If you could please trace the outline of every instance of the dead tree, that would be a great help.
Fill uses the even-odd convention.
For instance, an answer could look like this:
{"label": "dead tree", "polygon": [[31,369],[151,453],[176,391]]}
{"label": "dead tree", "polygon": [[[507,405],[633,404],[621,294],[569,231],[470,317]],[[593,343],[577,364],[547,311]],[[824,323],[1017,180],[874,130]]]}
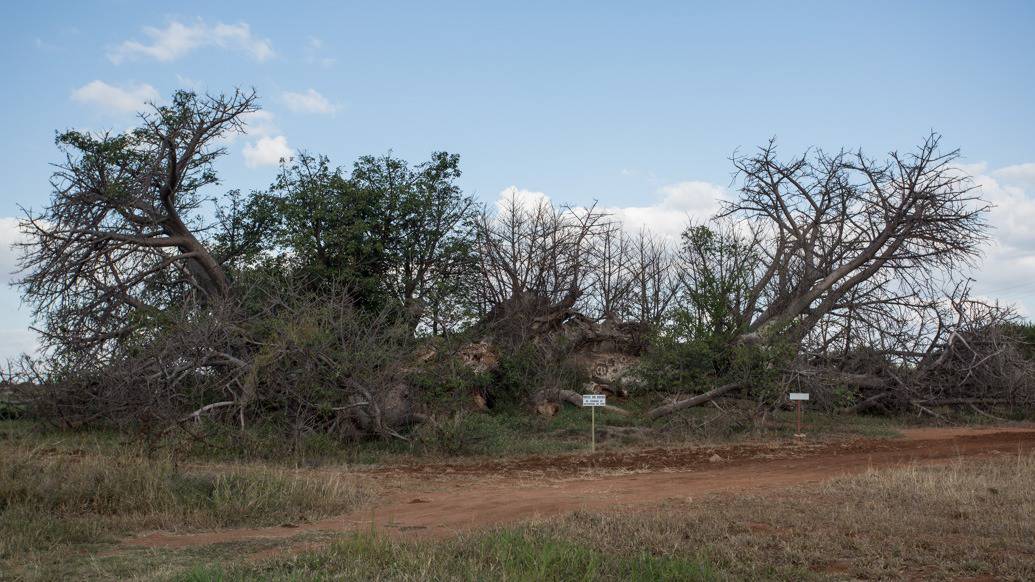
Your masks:
{"label": "dead tree", "polygon": [[760,247],[765,253],[764,270],[748,294],[746,308],[740,313],[748,334],[763,339],[774,332],[798,341],[829,312],[850,306],[851,293],[887,272],[897,280],[923,280],[960,267],[976,257],[985,238],[987,204],[978,197],[972,180],[955,167],[959,151],[939,152],[939,136],[931,135],[915,152],[903,155],[892,153],[888,161],[877,162],[860,153],[817,154],[813,157],[803,156],[786,163],[778,162],[773,143],[753,157],[733,160],[742,178],[741,198],[726,207],[724,215],[762,223],[768,235]]}
{"label": "dead tree", "polygon": [[582,297],[588,284],[586,278],[592,264],[593,240],[607,225],[606,216],[594,209],[555,208],[548,200],[528,205],[512,196],[502,202],[498,213],[483,213],[477,228],[477,244],[480,260],[480,277],[476,293],[485,324],[491,322],[496,334],[511,333],[526,337],[557,329],[574,313],[573,309]]}
{"label": "dead tree", "polygon": [[808,153],[785,162],[778,159],[773,141],[753,156],[733,158],[740,184],[740,198],[727,204],[721,215],[746,222],[755,236],[751,245],[761,259],[735,315],[741,330],[735,341],[766,346],[782,341],[798,347],[823,320],[864,305],[882,310],[895,304],[902,290],[959,270],[977,256],[986,237],[985,215],[988,209],[970,178],[956,167],[959,151],[941,152],[938,135],[930,135],[913,153],[892,153],[886,161],[876,161],[859,152]]}
{"label": "dead tree", "polygon": [[609,221],[592,240],[592,245],[589,252],[591,263],[587,271],[586,314],[597,319],[620,321],[628,317],[632,309],[636,279],[632,240],[624,231],[621,224]]}
{"label": "dead tree", "polygon": [[653,236],[645,230],[641,230],[632,241],[631,256],[631,277],[633,282],[632,299],[632,320],[657,328],[668,315],[670,308],[679,293],[680,286],[674,257],[670,249],[663,240]]}

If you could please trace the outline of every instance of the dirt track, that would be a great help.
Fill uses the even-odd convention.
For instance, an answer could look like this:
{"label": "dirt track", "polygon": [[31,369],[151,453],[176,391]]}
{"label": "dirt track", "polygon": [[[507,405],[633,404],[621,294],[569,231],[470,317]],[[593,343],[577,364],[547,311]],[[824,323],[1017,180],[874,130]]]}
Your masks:
{"label": "dirt track", "polygon": [[665,449],[577,456],[541,457],[483,463],[433,464],[385,469],[374,472],[376,477],[394,482],[401,490],[373,508],[294,527],[246,528],[187,534],[154,533],[127,540],[125,545],[174,548],[256,539],[283,539],[314,531],[344,531],[377,528],[392,534],[441,537],[467,530],[561,514],[580,509],[599,510],[655,504],[670,498],[684,499],[708,493],[774,489],[830,479],[867,470],[911,463],[936,464],[962,457],[973,458],[1035,450],[1035,428],[941,429],[907,430],[901,439],[866,439],[824,444],[743,445]]}

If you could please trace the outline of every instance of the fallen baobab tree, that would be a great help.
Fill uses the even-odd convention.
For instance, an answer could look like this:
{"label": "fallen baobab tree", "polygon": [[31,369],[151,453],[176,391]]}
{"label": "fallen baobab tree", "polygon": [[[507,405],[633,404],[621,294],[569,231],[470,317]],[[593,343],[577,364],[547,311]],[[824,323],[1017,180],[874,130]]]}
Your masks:
{"label": "fallen baobab tree", "polygon": [[[773,144],[735,160],[739,191],[714,221],[688,227],[678,251],[644,231],[633,235],[599,208],[560,206],[515,192],[482,212],[459,190],[459,157],[442,152],[415,166],[389,156],[360,158],[349,172],[321,157],[298,153],[267,191],[228,194],[213,215],[199,208],[217,180],[213,164],[256,107],[253,93],[207,96],[183,91],[141,116],[140,128],[119,135],[65,132],[57,140],[66,157],[55,173],[51,204],[25,218],[21,285],[43,337],[46,365],[33,406],[43,415],[71,425],[97,421],[163,430],[216,420],[228,426],[272,423],[298,437],[309,432],[399,438],[432,409],[420,390],[442,396],[435,377],[416,378],[447,345],[476,372],[480,398],[575,403],[578,393],[644,390],[644,370],[652,365],[677,373],[649,387],[669,394],[699,392],[645,412],[650,420],[737,393],[771,405],[783,382],[852,384],[863,408],[905,399],[917,406],[952,400],[974,405],[1001,397],[1026,402],[1028,370],[1019,368],[1001,323],[955,324],[943,314],[945,298],[928,282],[951,276],[976,256],[985,236],[984,205],[968,178],[955,167],[957,152],[942,152],[933,134],[913,152],[877,161],[855,152],[813,153],[781,160]],[[864,348],[879,354],[877,368],[847,369]],[[677,355],[658,364],[651,358],[663,344]],[[1010,395],[977,388],[992,382],[1012,386]]]}
{"label": "fallen baobab tree", "polygon": [[[958,151],[941,151],[937,135],[930,135],[913,153],[892,153],[887,160],[877,161],[859,152],[811,153],[781,161],[772,142],[753,155],[735,158],[740,195],[725,205],[720,217],[739,221],[740,227],[717,231],[719,240],[707,239],[713,252],[701,252],[702,243],[684,249],[684,274],[693,290],[716,287],[725,295],[719,310],[701,311],[697,316],[730,339],[730,345],[752,345],[765,352],[777,345],[790,346],[792,359],[799,360],[811,349],[827,355],[849,349],[856,338],[869,334],[869,345],[880,346],[885,327],[904,303],[916,310],[926,309],[940,299],[935,292],[922,297],[917,291],[931,288],[927,282],[950,275],[976,257],[987,233],[984,218],[989,205],[981,200],[972,181],[956,167]],[[678,404],[655,409],[648,414],[654,418],[713,398],[736,388],[739,383],[731,382]],[[841,334],[827,334],[828,327],[839,327]],[[801,365],[785,362],[788,371]]]}
{"label": "fallen baobab tree", "polygon": [[[610,220],[591,209],[556,209],[545,201],[522,205],[512,199],[505,202],[499,215],[483,219],[480,230],[484,303],[490,305],[482,345],[499,345],[502,337],[560,345],[574,353],[565,331],[589,320],[592,335],[600,335],[617,314],[636,315],[620,307],[654,299],[663,314],[675,302],[692,321],[695,337],[725,338],[727,353],[746,349],[770,377],[806,375],[816,352],[834,358],[863,344],[886,350],[902,329],[889,323],[903,319],[900,311],[927,312],[945,297],[928,282],[952,274],[976,257],[985,238],[986,208],[970,179],[957,168],[958,151],[940,151],[938,135],[931,135],[913,153],[894,153],[880,162],[859,152],[811,153],[781,161],[772,142],[752,156],[734,158],[739,180],[739,196],[726,203],[717,223],[687,229],[682,248],[661,279],[653,295],[645,292],[651,271],[643,260],[633,268],[613,268],[633,263],[614,240]],[[699,394],[649,410],[647,417],[658,418],[736,391],[756,391],[757,377],[737,377],[737,370],[725,370],[725,381]],[[875,385],[873,377],[823,371],[820,375],[840,384]],[[569,402],[571,394],[548,387],[538,395]],[[937,345],[929,330],[914,329],[915,342]],[[644,347],[626,352],[638,357]]]}
{"label": "fallen baobab tree", "polygon": [[[297,435],[312,430],[397,436],[400,428],[422,419],[412,406],[401,368],[414,344],[411,324],[392,306],[357,306],[356,284],[289,261],[303,255],[292,251],[280,262],[257,252],[285,239],[269,225],[285,221],[279,206],[253,201],[250,218],[232,206],[233,215],[218,213],[228,224],[207,224],[199,209],[205,198],[204,189],[218,183],[213,164],[225,151],[228,136],[244,131],[247,117],[256,111],[255,94],[236,92],[228,96],[204,96],[178,91],[167,105],[154,106],[140,117],[140,127],[118,135],[68,131],[57,138],[66,158],[54,174],[52,201],[41,213],[28,212],[24,221],[20,285],[39,325],[45,357],[43,380],[33,392],[32,404],[38,415],[69,426],[97,422],[157,431],[216,417],[245,427],[256,422],[284,424]],[[410,179],[422,197],[435,200],[443,222],[429,246],[445,241],[455,220],[449,205],[456,160],[445,155]],[[376,178],[363,174],[338,192],[349,202],[359,197],[355,190],[375,189]],[[301,185],[307,193],[331,191],[343,180],[330,175],[327,183]],[[360,166],[374,174],[377,159]],[[390,160],[393,169],[402,174],[404,168]]]}

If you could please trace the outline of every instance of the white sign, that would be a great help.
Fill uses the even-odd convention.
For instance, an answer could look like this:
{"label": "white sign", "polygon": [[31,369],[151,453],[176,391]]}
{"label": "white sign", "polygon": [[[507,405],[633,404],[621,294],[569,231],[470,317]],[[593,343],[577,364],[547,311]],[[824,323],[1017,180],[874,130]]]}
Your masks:
{"label": "white sign", "polygon": [[590,394],[586,395],[582,395],[582,407],[601,407],[606,405],[606,395],[600,394]]}
{"label": "white sign", "polygon": [[809,400],[809,393],[789,393],[789,400],[802,400],[806,401]]}

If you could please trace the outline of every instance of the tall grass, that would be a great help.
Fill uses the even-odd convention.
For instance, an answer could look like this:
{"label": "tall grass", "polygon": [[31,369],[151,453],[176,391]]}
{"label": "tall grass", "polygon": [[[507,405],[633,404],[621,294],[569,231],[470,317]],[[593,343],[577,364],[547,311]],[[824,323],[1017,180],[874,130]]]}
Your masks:
{"label": "tall grass", "polygon": [[25,562],[67,546],[113,541],[129,532],[152,529],[173,530],[214,528],[245,525],[272,525],[349,511],[365,499],[366,491],[354,479],[335,473],[303,474],[280,468],[239,466],[210,470],[181,470],[167,459],[151,460],[137,455],[58,454],[51,449],[5,446],[0,465],[0,570],[17,562]]}

